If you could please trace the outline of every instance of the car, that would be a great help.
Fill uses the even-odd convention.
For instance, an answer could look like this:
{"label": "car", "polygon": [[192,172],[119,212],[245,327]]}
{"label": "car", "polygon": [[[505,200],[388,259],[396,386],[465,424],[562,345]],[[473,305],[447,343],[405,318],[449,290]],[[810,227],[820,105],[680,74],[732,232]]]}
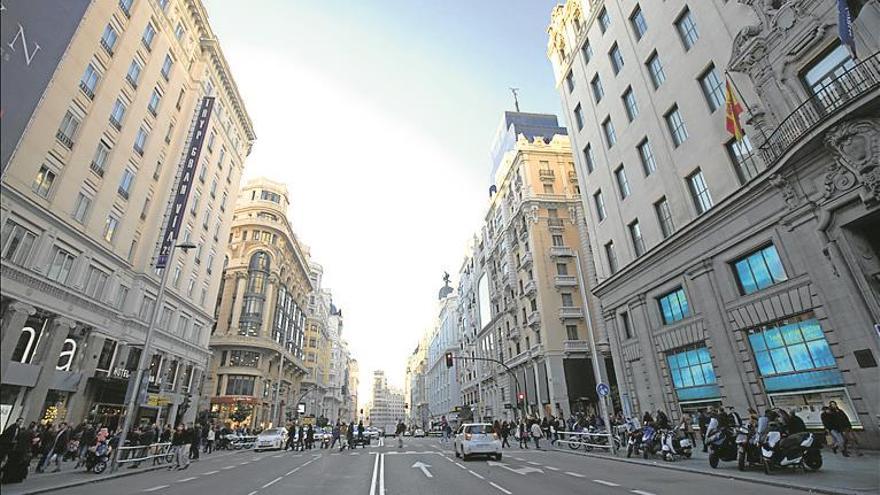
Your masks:
{"label": "car", "polygon": [[288,435],[286,428],[282,427],[266,429],[257,435],[254,446],[254,450],[258,452],[262,450],[276,449],[280,449],[284,448]]}
{"label": "car", "polygon": [[413,434],[414,436],[415,437],[420,438],[424,438],[426,435],[424,430],[420,428],[416,428]]}
{"label": "car", "polygon": [[498,433],[494,431],[493,425],[488,423],[465,423],[459,429],[454,437],[453,446],[456,457],[462,457],[465,461],[475,455],[485,455],[489,457],[494,457],[497,461],[502,459],[502,446]]}
{"label": "car", "polygon": [[375,428],[370,427],[365,430],[365,436],[366,436],[373,440],[377,440],[380,438],[381,434],[379,430]]}

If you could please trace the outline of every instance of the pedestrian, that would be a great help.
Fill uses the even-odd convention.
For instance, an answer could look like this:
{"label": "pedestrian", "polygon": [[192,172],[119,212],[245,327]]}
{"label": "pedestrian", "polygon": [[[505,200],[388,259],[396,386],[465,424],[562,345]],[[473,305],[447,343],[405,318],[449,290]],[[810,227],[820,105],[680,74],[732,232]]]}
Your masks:
{"label": "pedestrian", "polygon": [[364,441],[364,427],[363,422],[361,419],[358,423],[357,430],[357,441],[362,445],[362,449],[366,447],[366,443]]}
{"label": "pedestrian", "polygon": [[16,430],[15,435],[11,437],[12,442],[7,453],[6,461],[0,469],[0,483],[4,484],[13,483],[19,483],[26,479],[30,462],[32,458],[34,441],[37,437],[37,432],[35,423],[31,423],[30,428],[22,428],[23,421]]}
{"label": "pedestrian", "polygon": [[519,449],[528,449],[528,435],[529,437],[528,428],[525,419],[522,419],[518,427],[518,433],[517,437],[519,442]]}
{"label": "pedestrian", "polygon": [[403,449],[403,437],[406,430],[406,426],[402,420],[397,425],[396,429],[395,434],[398,440],[398,447]]}
{"label": "pedestrian", "polygon": [[306,431],[306,437],[305,441],[306,447],[309,451],[313,448],[314,438],[314,431],[313,427],[310,423]]}
{"label": "pedestrian", "polygon": [[708,446],[706,442],[706,431],[709,421],[709,417],[705,409],[700,409],[697,419],[698,427],[701,439],[703,446],[703,452],[707,452]]}
{"label": "pedestrian", "polygon": [[353,420],[349,425],[347,429],[346,434],[347,445],[349,449],[354,450],[355,446],[354,442],[355,434],[355,430],[356,428]]}
{"label": "pedestrian", "polygon": [[791,435],[807,431],[806,425],[803,420],[797,415],[795,410],[791,409],[789,412],[790,418],[788,428],[788,434]]}
{"label": "pedestrian", "polygon": [[199,453],[201,445],[202,437],[202,430],[201,426],[197,423],[192,426],[190,434],[191,444],[189,453],[191,459],[195,460],[199,460]]}
{"label": "pedestrian", "polygon": [[174,453],[175,465],[168,468],[170,470],[174,469],[181,470],[187,469],[189,466],[189,455],[188,451],[190,442],[183,424],[178,424],[178,425],[171,439],[172,446]]}
{"label": "pedestrian", "polygon": [[339,450],[342,451],[345,449],[348,442],[348,427],[345,422],[341,422],[341,423],[338,427],[338,433],[340,445]]}
{"label": "pedestrian", "polygon": [[329,447],[331,450],[336,444],[336,443],[340,441],[340,423],[338,420],[331,430],[331,441]]}
{"label": "pedestrian", "polygon": [[541,450],[540,445],[540,440],[543,435],[543,431],[539,422],[536,420],[532,423],[530,432],[535,445],[536,450]]}
{"label": "pedestrian", "polygon": [[207,429],[205,449],[205,453],[208,454],[212,453],[214,449],[214,445],[216,436],[216,427],[212,426]]}
{"label": "pedestrian", "polygon": [[54,439],[57,432],[55,427],[52,423],[48,423],[43,426],[39,436],[39,451],[40,455],[35,472],[38,473],[42,473],[50,460],[54,446]]}
{"label": "pedestrian", "polygon": [[18,437],[24,426],[24,418],[19,417],[16,421],[5,429],[0,437],[0,466],[2,466],[16,445]]}
{"label": "pedestrian", "polygon": [[510,448],[509,440],[510,432],[510,424],[506,420],[502,423],[501,428],[502,448]]}

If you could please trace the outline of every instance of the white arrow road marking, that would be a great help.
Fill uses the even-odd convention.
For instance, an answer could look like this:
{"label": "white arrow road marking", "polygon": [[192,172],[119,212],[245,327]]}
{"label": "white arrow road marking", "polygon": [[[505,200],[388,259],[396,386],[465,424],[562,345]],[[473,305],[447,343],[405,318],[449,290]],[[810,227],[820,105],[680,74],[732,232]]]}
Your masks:
{"label": "white arrow road marking", "polygon": [[514,468],[502,462],[488,461],[488,466],[495,466],[503,468],[507,470],[518,474],[523,475],[534,472],[543,474],[543,471],[540,469],[530,467]]}
{"label": "white arrow road marking", "polygon": [[432,467],[420,461],[415,462],[411,467],[412,468],[420,469],[427,478],[433,478],[433,475],[429,472],[428,468]]}
{"label": "white arrow road marking", "polygon": [[594,479],[596,480],[592,480],[593,482],[607,486],[612,487],[617,487],[621,485],[614,483],[602,480]]}

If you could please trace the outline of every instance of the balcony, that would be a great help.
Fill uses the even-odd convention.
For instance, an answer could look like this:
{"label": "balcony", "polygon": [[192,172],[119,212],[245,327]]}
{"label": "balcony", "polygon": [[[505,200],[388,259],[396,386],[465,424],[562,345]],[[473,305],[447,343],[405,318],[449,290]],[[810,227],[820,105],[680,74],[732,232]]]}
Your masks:
{"label": "balcony", "polygon": [[87,96],[89,100],[94,100],[95,95],[93,89],[91,88],[85,83],[81,81],[79,85],[80,88],[83,93]]}
{"label": "balcony", "polygon": [[540,169],[539,172],[539,176],[540,180],[545,181],[549,181],[551,182],[555,180],[555,174],[553,170],[551,169]]}
{"label": "balcony", "polygon": [[536,285],[534,280],[533,279],[525,282],[523,286],[524,293],[527,295],[530,295],[536,292]]}
{"label": "balcony", "polygon": [[90,165],[90,170],[95,173],[98,177],[102,177],[103,178],[105,172],[104,168],[100,165],[93,161],[92,161]]}
{"label": "balcony", "polygon": [[530,251],[526,251],[524,255],[521,256],[519,264],[520,268],[526,268],[532,265],[533,259],[533,258]]}
{"label": "balcony", "polygon": [[539,328],[540,326],[541,318],[540,311],[534,310],[528,315],[527,322],[527,326],[534,328]]}
{"label": "balcony", "polygon": [[769,167],[817,125],[841,110],[853,101],[880,87],[880,51],[869,57],[826,84],[824,88],[805,101],[782,121],[760,148],[761,155],[765,163]]}
{"label": "balcony", "polygon": [[578,283],[576,277],[571,275],[556,275],[555,278],[555,286],[558,288],[577,287]]}
{"label": "balcony", "polygon": [[588,343],[584,340],[564,340],[563,343],[563,348],[564,352],[569,353],[585,353],[589,351]]}
{"label": "balcony", "polygon": [[521,332],[519,327],[518,326],[514,326],[508,330],[508,338],[516,340],[520,339],[521,335]]}
{"label": "balcony", "polygon": [[560,229],[564,228],[564,220],[561,218],[552,217],[547,219],[548,223],[548,226],[552,229]]}
{"label": "balcony", "polygon": [[559,311],[559,317],[561,320],[570,319],[582,319],[584,316],[582,308],[576,307],[562,307]]}
{"label": "balcony", "polygon": [[63,132],[59,129],[56,133],[56,139],[64,145],[67,149],[72,149],[74,144],[73,140]]}
{"label": "balcony", "polygon": [[576,172],[574,171],[569,171],[568,173],[568,177],[570,182],[577,182],[578,180],[578,176]]}
{"label": "balcony", "polygon": [[574,252],[570,247],[562,246],[552,246],[550,249],[550,255],[554,257],[574,257]]}

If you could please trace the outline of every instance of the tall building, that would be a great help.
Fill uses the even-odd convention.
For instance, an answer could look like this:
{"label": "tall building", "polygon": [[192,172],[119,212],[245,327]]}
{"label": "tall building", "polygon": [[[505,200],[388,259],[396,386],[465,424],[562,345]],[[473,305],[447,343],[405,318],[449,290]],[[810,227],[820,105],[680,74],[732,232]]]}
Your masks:
{"label": "tall building", "polygon": [[[513,420],[518,406],[518,393],[524,394],[523,407],[529,414],[567,416],[575,411],[588,412],[595,409],[597,402],[587,332],[591,324],[603,355],[608,356],[609,350],[595,300],[584,292],[578,277],[578,259],[586,280],[595,280],[595,273],[580,198],[581,191],[565,129],[557,126],[544,126],[545,134],[519,132],[517,139],[503,156],[496,174],[497,191],[490,199],[483,228],[473,244],[473,251],[461,267],[457,314],[462,328],[461,354],[465,362],[459,362],[464,403],[476,418]],[[512,369],[512,374],[499,364],[485,359],[499,360]],[[591,301],[589,307],[583,306],[584,296]],[[484,360],[466,360],[470,355]]]}
{"label": "tall building", "polygon": [[213,354],[210,377],[203,392],[210,397],[212,417],[218,422],[264,427],[281,424],[294,417],[301,392],[301,383],[308,370],[304,363],[304,338],[308,300],[312,290],[309,259],[286,217],[290,204],[286,185],[263,178],[250,180],[242,189],[235,203],[233,224],[229,236],[221,287],[216,306],[216,325],[212,333],[210,343]]}
{"label": "tall building", "polygon": [[[718,404],[762,410],[773,405],[795,410],[810,428],[821,428],[821,406],[835,399],[870,445],[880,444],[876,324],[880,319],[880,247],[875,232],[879,221],[877,171],[880,127],[880,60],[877,33],[880,28],[880,9],[876,2],[851,2],[857,61],[838,38],[836,1],[778,2],[670,1],[656,2],[570,0],[552,11],[548,51],[570,127],[592,248],[597,256],[598,280],[591,290],[599,298],[613,353],[621,401],[627,412],[664,409],[676,416]],[[725,74],[745,111],[740,117],[746,136],[737,140],[725,128]]]}
{"label": "tall building", "polygon": [[457,420],[457,410],[461,404],[457,365],[454,360],[452,367],[447,367],[445,356],[447,352],[458,353],[461,336],[457,312],[458,308],[458,298],[446,279],[438,295],[438,312],[435,325],[431,332],[427,344],[425,371],[425,390],[427,406],[427,419],[432,423],[438,423],[445,415],[448,421]]}
{"label": "tall building", "polygon": [[310,265],[313,291],[309,298],[309,310],[307,314],[306,332],[304,342],[304,361],[308,371],[302,381],[303,393],[304,413],[318,417],[327,417],[324,407],[324,397],[327,393],[329,374],[329,368],[331,364],[330,341],[327,327],[332,301],[332,297],[329,291],[323,288],[323,267],[313,262]]}
{"label": "tall building", "polygon": [[[232,200],[255,135],[249,117],[201,0],[68,2],[57,12],[47,12],[28,2],[4,3],[3,33],[13,18],[25,28],[36,16],[63,14],[56,33],[45,33],[45,52],[19,37],[14,48],[3,56],[3,171],[0,220],[2,342],[0,356],[0,428],[9,416],[75,422],[88,417],[113,426],[123,411],[129,377],[134,375],[154,308],[159,312],[149,371],[149,401],[138,410],[139,422],[194,420],[200,387],[209,356],[208,340],[223,263],[223,251],[232,220]],[[170,202],[187,156],[194,150],[199,157],[177,241],[194,243],[197,248],[175,253],[163,307],[155,308],[162,269],[154,268]],[[37,79],[9,85],[17,57],[27,57],[39,67]],[[214,106],[202,115],[205,133],[193,135],[202,103]],[[40,102],[24,102],[36,93]]]}
{"label": "tall building", "polygon": [[397,424],[405,419],[404,393],[394,387],[389,386],[384,371],[378,370],[373,372],[372,397],[366,408],[367,424],[381,429],[386,433],[394,433]]}

